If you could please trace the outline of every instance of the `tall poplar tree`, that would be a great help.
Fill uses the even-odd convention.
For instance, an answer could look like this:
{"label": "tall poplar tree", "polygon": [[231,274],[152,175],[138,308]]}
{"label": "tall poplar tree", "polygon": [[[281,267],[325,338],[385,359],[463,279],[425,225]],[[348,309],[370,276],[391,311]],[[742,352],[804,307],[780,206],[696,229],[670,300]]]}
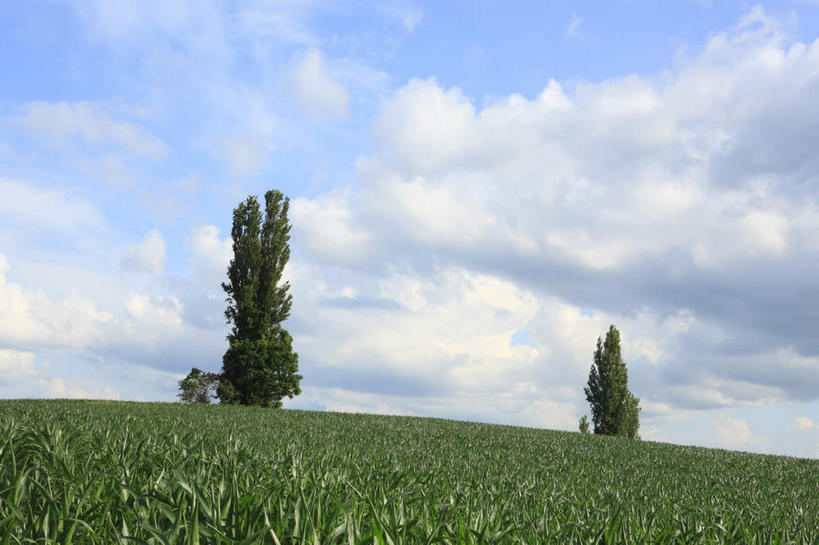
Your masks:
{"label": "tall poplar tree", "polygon": [[639,399],[628,390],[628,371],[621,355],[619,331],[612,324],[606,334],[605,343],[599,336],[588,380],[588,387],[584,388],[586,399],[590,403],[595,434],[623,436],[633,438],[638,437],[639,423]]}
{"label": "tall poplar tree", "polygon": [[298,372],[298,355],[292,350],[292,337],[281,325],[289,315],[292,303],[288,282],[280,283],[283,270],[290,256],[289,243],[290,225],[288,219],[289,200],[280,191],[272,190],[265,193],[265,211],[263,219],[257,197],[250,196],[233,210],[232,235],[234,256],[227,270],[228,281],[221,285],[227,295],[225,317],[232,328],[228,337],[229,347],[223,357],[223,365],[217,393],[221,403],[279,407],[284,396],[291,398],[301,393],[299,383],[302,377]]}

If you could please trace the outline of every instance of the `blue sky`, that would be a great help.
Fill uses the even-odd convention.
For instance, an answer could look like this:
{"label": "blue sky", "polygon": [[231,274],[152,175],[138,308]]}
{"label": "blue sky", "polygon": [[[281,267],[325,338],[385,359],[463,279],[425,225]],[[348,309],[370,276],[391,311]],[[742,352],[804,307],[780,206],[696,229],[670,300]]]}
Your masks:
{"label": "blue sky", "polygon": [[647,439],[819,458],[819,345],[815,333],[819,295],[819,159],[819,5],[815,2],[700,2],[382,2],[11,2],[0,9],[0,297],[0,396],[174,400],[177,380],[193,366],[216,371],[226,346],[221,281],[231,254],[229,237],[231,209],[246,196],[277,187],[291,197],[292,258],[287,270],[295,302],[288,326],[300,357],[304,393],[286,407],[422,415],[572,430],[588,408],[582,393],[596,340],[613,322],[621,331],[632,390],[642,399],[641,434]]}

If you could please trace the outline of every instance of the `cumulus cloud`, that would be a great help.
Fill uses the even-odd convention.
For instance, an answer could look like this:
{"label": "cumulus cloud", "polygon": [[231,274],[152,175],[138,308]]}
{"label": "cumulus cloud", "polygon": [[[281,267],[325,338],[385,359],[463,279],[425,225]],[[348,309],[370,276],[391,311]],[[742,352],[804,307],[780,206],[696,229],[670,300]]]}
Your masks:
{"label": "cumulus cloud", "polygon": [[[332,280],[322,277],[317,268],[295,265],[294,298],[298,302],[293,311],[293,332],[298,349],[317,386],[342,388],[398,396],[441,395],[445,392],[477,393],[496,391],[501,383],[511,387],[522,380],[538,352],[531,346],[510,345],[511,336],[526,325],[536,311],[536,301],[532,295],[503,280],[458,269],[443,270],[430,279],[395,274],[382,278],[374,284],[342,274]],[[336,303],[344,299],[357,304],[343,305]]]}
{"label": "cumulus cloud", "polygon": [[[457,218],[463,240],[474,240],[476,225],[506,226],[531,240],[540,254],[587,268],[607,270],[639,265],[640,261],[681,253],[695,266],[728,266],[733,263],[787,258],[790,252],[811,243],[808,232],[794,225],[791,218],[817,216],[813,201],[802,202],[790,193],[810,182],[812,155],[801,152],[802,167],[789,163],[791,172],[782,177],[752,167],[738,149],[760,145],[750,135],[769,134],[770,111],[789,111],[798,108],[775,92],[788,85],[788,95],[800,97],[798,109],[815,114],[807,96],[815,81],[795,73],[813,73],[819,45],[796,44],[787,50],[778,48],[778,35],[740,27],[736,34],[715,37],[704,53],[661,80],[633,76],[596,83],[580,83],[570,95],[554,80],[534,101],[514,94],[479,110],[459,89],[442,89],[435,80],[413,80],[385,105],[373,129],[380,150],[372,169],[373,199],[396,214],[392,223],[416,225],[421,236],[449,241],[453,238],[438,212],[418,217],[407,204],[423,202],[425,208],[459,211],[450,201],[466,199],[470,218]],[[783,127],[783,137],[807,152],[810,144],[795,137],[799,129]],[[764,69],[766,83],[759,89],[759,71]],[[690,93],[699,96],[692,113]],[[799,184],[791,177],[808,176]],[[746,108],[736,108],[736,101],[745,102]],[[759,146],[746,157],[763,152]],[[424,194],[411,188],[428,187]]]}
{"label": "cumulus cloud", "polygon": [[296,198],[292,203],[290,213],[294,227],[292,235],[299,245],[304,247],[313,255],[334,263],[361,263],[370,261],[377,249],[374,245],[374,237],[367,227],[359,223],[350,209],[345,196],[331,193],[327,193],[315,199]]}
{"label": "cumulus cloud", "polygon": [[737,449],[748,445],[753,439],[753,435],[748,424],[745,420],[726,417],[722,417],[712,421],[712,427],[720,444],[728,448]]}
{"label": "cumulus cloud", "polygon": [[[374,276],[362,276],[345,267],[333,268],[331,274],[325,274],[327,265],[317,266],[298,261],[293,266],[291,276],[296,303],[289,323],[305,377],[310,377],[304,397],[290,402],[292,407],[354,409],[358,411],[420,414],[575,430],[578,417],[588,409],[581,391],[588,374],[595,339],[613,322],[620,326],[634,389],[643,396],[655,373],[664,367],[680,338],[694,320],[688,312],[661,318],[646,311],[633,316],[587,311],[555,297],[543,297],[501,278],[456,267],[438,268],[421,275],[388,268]],[[679,408],[668,409],[661,417],[680,414]],[[652,419],[662,411],[649,410]]]}
{"label": "cumulus cloud", "polygon": [[138,323],[143,323],[156,324],[165,327],[174,327],[182,324],[182,320],[181,316],[182,306],[178,299],[173,296],[163,296],[153,297],[136,294],[130,294],[125,302],[125,307],[132,318]]}
{"label": "cumulus cloud", "polygon": [[210,284],[217,285],[224,279],[227,268],[233,256],[232,239],[228,236],[224,238],[220,237],[219,229],[213,225],[205,225],[193,229],[185,240],[185,245],[191,254],[194,270],[194,276]]}
{"label": "cumulus cloud", "polygon": [[50,398],[75,399],[94,399],[121,400],[121,394],[108,386],[91,384],[86,381],[81,381],[59,378],[55,378],[48,381],[42,393],[43,397]]}
{"label": "cumulus cloud", "polygon": [[161,158],[166,154],[167,148],[163,142],[143,127],[113,118],[101,105],[83,102],[59,102],[53,103],[38,101],[28,103],[25,107],[25,112],[19,120],[20,124],[31,133],[47,138],[79,137],[88,144],[99,146],[110,143],[122,148],[133,154],[145,156],[156,159]]}
{"label": "cumulus cloud", "polygon": [[174,295],[157,295],[129,292],[125,286],[118,286],[113,290],[114,304],[105,306],[75,291],[62,298],[53,297],[39,290],[33,290],[7,279],[8,260],[0,253],[0,335],[0,350],[10,349],[15,352],[4,354],[4,365],[20,369],[36,370],[40,368],[27,354],[78,354],[86,360],[109,363],[119,363],[177,373],[198,364],[201,368],[218,369],[218,361],[225,348],[224,336],[219,332],[214,335],[213,326],[205,317],[192,316],[181,297]]}
{"label": "cumulus cloud", "polygon": [[[689,120],[674,115],[677,88],[689,85],[682,77],[668,88],[656,88],[650,81],[633,78],[580,87],[570,99],[554,81],[536,101],[513,96],[478,111],[457,89],[442,90],[434,80],[414,80],[385,107],[373,130],[382,149],[377,161],[379,182],[374,197],[403,213],[395,220],[420,226],[419,233],[438,235],[446,242],[454,238],[435,209],[425,217],[414,214],[408,206],[423,201],[425,209],[436,206],[457,211],[451,200],[470,199],[462,206],[472,217],[457,219],[461,238],[474,240],[476,224],[505,226],[531,239],[539,251],[588,268],[609,269],[622,267],[678,249],[687,252],[694,264],[721,265],[737,261],[785,257],[794,239],[803,244],[808,233],[792,231],[788,218],[798,214],[815,215],[815,209],[784,199],[763,199],[770,190],[749,180],[744,191],[723,188],[724,180],[709,177],[709,162],[681,156]],[[514,224],[515,216],[536,211],[549,211],[544,217],[524,217]],[[693,221],[695,216],[708,221],[701,228]],[[719,148],[708,152],[719,157]]]}
{"label": "cumulus cloud", "polygon": [[349,114],[348,108],[349,94],[345,87],[333,77],[320,51],[315,48],[307,51],[294,67],[291,74],[293,92],[303,108],[318,118],[343,118]]}
{"label": "cumulus cloud", "polygon": [[430,172],[449,167],[470,152],[476,135],[473,131],[475,119],[475,109],[470,100],[457,89],[444,90],[439,87],[434,79],[428,80],[413,79],[385,104],[373,127],[374,142],[380,146],[382,154],[402,167],[418,172]]}
{"label": "cumulus cloud", "polygon": [[0,178],[0,193],[3,197],[0,201],[0,229],[12,228],[17,232],[34,229],[45,229],[53,233],[68,233],[75,236],[88,229],[97,229],[105,225],[104,218],[97,208],[88,202],[72,194],[52,189],[44,189],[30,183]]}
{"label": "cumulus cloud", "polygon": [[[660,75],[624,77],[565,86],[551,80],[536,98],[512,94],[479,105],[457,88],[444,88],[435,79],[413,79],[385,102],[372,127],[374,153],[359,159],[352,184],[344,190],[298,201],[293,214],[304,227],[294,237],[309,258],[362,278],[387,279],[398,269],[421,284],[438,270],[463,270],[511,283],[536,298],[529,335],[538,360],[521,379],[542,388],[551,381],[580,388],[595,338],[614,322],[625,332],[627,361],[634,362],[633,379],[643,400],[684,410],[762,406],[784,399],[816,400],[819,347],[809,324],[817,323],[815,309],[800,302],[816,299],[819,210],[815,197],[818,167],[814,150],[819,111],[812,97],[819,83],[819,41],[809,44],[790,41],[777,22],[755,9],[736,28],[711,38],[703,50]],[[351,353],[365,354],[382,341],[364,339]],[[390,313],[399,318],[409,303],[403,302]],[[470,339],[474,346],[488,347],[489,340]],[[343,337],[349,345],[356,332],[346,330]],[[331,345],[336,334],[322,335]],[[394,343],[392,353],[406,349]]]}
{"label": "cumulus cloud", "polygon": [[26,379],[42,376],[43,372],[36,364],[36,355],[31,352],[27,352],[10,349],[0,349],[0,384],[5,386],[11,383],[20,381]]}
{"label": "cumulus cloud", "polygon": [[10,266],[6,257],[0,253],[0,301],[4,301],[0,308],[0,346],[14,347],[15,349],[36,348],[82,348],[105,337],[101,328],[113,319],[113,314],[97,308],[93,301],[74,293],[59,301],[53,300],[42,292],[25,290],[22,285],[7,281],[6,272]]}
{"label": "cumulus cloud", "polygon": [[98,380],[86,380],[74,378],[55,377],[53,368],[32,352],[25,352],[9,349],[0,349],[0,391],[4,397],[34,397],[57,398],[90,399],[110,399],[117,400],[122,399],[120,392]]}
{"label": "cumulus cloud", "polygon": [[804,416],[796,416],[787,423],[784,428],[786,437],[790,447],[786,452],[788,455],[815,458],[819,458],[819,423],[817,423],[815,418],[811,418]]}
{"label": "cumulus cloud", "polygon": [[130,248],[122,259],[122,267],[127,270],[136,271],[146,271],[158,276],[162,274],[163,269],[166,257],[166,243],[160,232],[156,229],[153,229],[148,232],[140,243],[132,246]]}
{"label": "cumulus cloud", "polygon": [[807,417],[799,416],[792,419],[787,426],[787,429],[798,431],[802,431],[811,430],[815,429],[819,427],[814,421]]}

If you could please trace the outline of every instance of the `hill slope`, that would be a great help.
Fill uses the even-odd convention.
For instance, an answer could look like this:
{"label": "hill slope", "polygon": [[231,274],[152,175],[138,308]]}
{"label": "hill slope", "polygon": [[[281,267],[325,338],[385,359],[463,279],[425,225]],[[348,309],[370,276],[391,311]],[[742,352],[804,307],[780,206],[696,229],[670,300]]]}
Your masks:
{"label": "hill slope", "polygon": [[571,433],[429,419],[210,406],[77,401],[0,401],[0,543],[22,543],[26,538],[43,543],[145,543],[819,543],[819,461],[759,455],[590,436]]}

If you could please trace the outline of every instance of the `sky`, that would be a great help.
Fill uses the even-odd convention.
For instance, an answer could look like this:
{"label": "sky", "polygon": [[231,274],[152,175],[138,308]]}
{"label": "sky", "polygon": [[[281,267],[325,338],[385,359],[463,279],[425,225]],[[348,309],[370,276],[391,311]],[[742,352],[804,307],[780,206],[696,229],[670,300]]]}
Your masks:
{"label": "sky", "polygon": [[589,408],[583,394],[597,338],[613,323],[620,330],[631,390],[640,398],[642,439],[819,459],[819,1],[535,2],[321,2],[144,0],[0,2],[0,396],[174,401],[178,382],[192,367],[218,372],[227,343],[222,282],[231,254],[231,211],[244,198],[278,188],[290,198],[291,259],[285,272],[295,303],[286,324],[298,351],[303,393],[285,403],[285,408],[427,416],[573,431]]}

